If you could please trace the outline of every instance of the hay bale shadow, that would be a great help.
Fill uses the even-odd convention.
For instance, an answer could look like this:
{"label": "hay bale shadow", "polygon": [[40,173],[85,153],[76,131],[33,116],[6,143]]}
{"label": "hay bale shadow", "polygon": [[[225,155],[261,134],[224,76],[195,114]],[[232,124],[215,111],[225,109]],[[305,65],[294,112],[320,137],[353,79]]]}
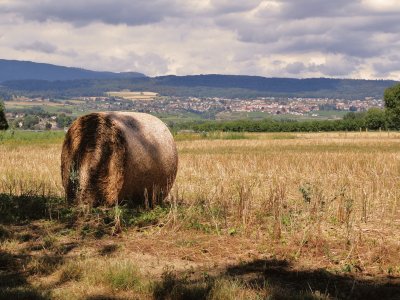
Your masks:
{"label": "hay bale shadow", "polygon": [[67,205],[65,199],[57,196],[42,195],[34,193],[26,193],[21,195],[17,195],[1,193],[0,196],[0,223],[5,224],[20,223],[33,220],[46,219],[57,219],[68,216],[70,209]]}

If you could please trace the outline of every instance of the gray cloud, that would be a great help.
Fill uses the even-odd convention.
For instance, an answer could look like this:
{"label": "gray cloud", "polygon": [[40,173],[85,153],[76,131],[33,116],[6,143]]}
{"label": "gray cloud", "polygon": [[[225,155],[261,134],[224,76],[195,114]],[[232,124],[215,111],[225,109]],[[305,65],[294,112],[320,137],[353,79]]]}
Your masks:
{"label": "gray cloud", "polygon": [[5,58],[18,58],[93,68],[99,70],[128,71],[141,71],[150,75],[208,73],[220,73],[302,77],[313,76],[356,77],[383,77],[400,78],[400,69],[397,63],[400,59],[396,54],[400,52],[400,10],[393,1],[363,0],[342,0],[332,1],[310,0],[156,0],[152,1],[144,0],[88,0],[84,1],[70,0],[2,0],[0,4],[0,51]]}
{"label": "gray cloud", "polygon": [[182,8],[177,1],[157,0],[150,1],[146,0],[137,0],[133,1],[127,0],[120,0],[117,2],[110,0],[90,0],[80,1],[72,0],[66,1],[62,0],[58,1],[44,0],[32,0],[28,2],[19,0],[15,0],[0,7],[0,11],[17,14],[27,20],[33,20],[43,22],[50,20],[54,20],[66,22],[70,22],[76,25],[84,25],[93,22],[102,22],[112,24],[119,24],[140,25],[158,22],[169,16],[176,16]]}
{"label": "gray cloud", "polygon": [[[231,15],[222,15],[215,21],[219,26],[236,32],[238,39],[244,43],[262,45],[265,53],[279,57],[278,61],[291,61],[280,66],[272,65],[269,74],[280,74],[299,77],[310,76],[355,77],[370,77],[378,74],[380,78],[400,76],[400,68],[388,70],[394,65],[386,62],[385,57],[400,51],[400,23],[396,20],[400,19],[400,10],[395,7],[382,7],[382,3],[374,0],[359,0],[355,1],[341,0],[336,1],[302,0],[265,0],[253,14]],[[293,62],[293,58],[302,57],[303,61]],[[371,73],[372,68],[376,73]]]}
{"label": "gray cloud", "polygon": [[337,56],[328,57],[327,61],[323,64],[317,65],[312,65],[308,68],[313,71],[318,71],[325,75],[336,77],[343,77],[356,71],[360,64],[359,60],[353,58]]}
{"label": "gray cloud", "polygon": [[384,78],[390,76],[392,73],[400,70],[400,55],[395,54],[397,55],[388,56],[386,60],[383,60],[379,62],[377,62],[372,65],[375,73],[374,75],[379,78]]}
{"label": "gray cloud", "polygon": [[7,13],[13,13],[24,18],[26,20],[32,20],[42,22],[53,20],[66,22],[70,22],[78,26],[83,26],[93,22],[101,22],[109,24],[125,24],[134,26],[161,22],[164,19],[173,17],[182,18],[210,17],[227,14],[245,12],[255,8],[263,1],[261,0],[249,0],[245,1],[237,0],[210,0],[205,6],[202,1],[168,0],[155,0],[151,1],[145,0],[119,0],[117,3],[112,0],[88,0],[84,1],[70,0],[61,0],[57,1],[53,0],[32,0],[28,2],[20,0],[14,0],[0,6],[0,12]]}
{"label": "gray cloud", "polygon": [[306,69],[306,66],[301,62],[295,62],[293,63],[289,63],[285,68],[286,71],[291,74],[299,74]]}
{"label": "gray cloud", "polygon": [[49,54],[55,53],[57,51],[57,47],[51,43],[36,41],[35,42],[22,44],[16,45],[14,48],[18,50],[25,51],[34,51],[41,52]]}
{"label": "gray cloud", "polygon": [[[378,14],[374,16],[363,15],[359,16],[353,16],[354,11],[349,11],[347,15],[343,15],[338,17],[320,16],[333,4],[329,4],[321,11],[317,10],[320,14],[313,15],[309,12],[308,18],[289,18],[285,15],[290,13],[290,11],[273,17],[265,17],[261,10],[257,17],[239,19],[235,16],[223,16],[217,20],[217,25],[227,28],[234,29],[237,33],[239,39],[244,42],[249,43],[256,43],[268,45],[272,51],[295,53],[298,52],[318,51],[326,53],[340,53],[351,56],[366,57],[376,56],[386,51],[386,47],[376,47],[382,44],[380,38],[376,35],[393,33],[392,41],[400,37],[400,23],[395,21],[395,17],[400,18],[400,13],[396,16],[391,15],[387,16],[382,16]],[[298,11],[294,8],[299,8],[307,3],[314,1],[304,0],[290,6],[291,10]],[[280,8],[281,9],[285,8],[285,4]],[[299,12],[303,17],[303,12]]]}
{"label": "gray cloud", "polygon": [[318,73],[323,74],[327,76],[334,77],[342,77],[348,74],[355,72],[361,64],[361,60],[338,55],[334,55],[327,57],[325,62],[320,64],[314,63],[293,62],[288,64],[283,68],[286,72],[290,74],[297,75],[303,73],[311,74],[314,73]]}
{"label": "gray cloud", "polygon": [[117,62],[121,65],[120,69],[124,69],[129,71],[142,70],[146,74],[152,74],[159,73],[164,74],[168,72],[168,63],[169,65],[168,59],[156,54],[151,52],[141,55],[132,52],[128,54],[128,58],[129,62],[127,66],[127,60],[120,60],[114,57],[113,59],[113,63]]}
{"label": "gray cloud", "polygon": [[271,48],[280,53],[304,53],[316,51],[323,53],[336,54],[340,54],[357,57],[373,57],[381,54],[387,50],[383,47],[379,47],[379,42],[373,34],[369,35],[361,35],[357,33],[351,32],[338,31],[330,34],[316,35],[311,35],[295,36],[281,41],[271,46]]}
{"label": "gray cloud", "polygon": [[220,14],[232,13],[245,12],[253,9],[257,7],[262,1],[258,0],[248,0],[244,1],[240,0],[211,0],[210,4],[215,13]]}
{"label": "gray cloud", "polygon": [[281,0],[280,3],[282,4],[281,15],[284,18],[297,19],[321,17],[335,17],[339,16],[348,15],[352,13],[355,9],[359,8],[360,0],[353,0],[351,1],[345,0],[325,1],[317,0]]}

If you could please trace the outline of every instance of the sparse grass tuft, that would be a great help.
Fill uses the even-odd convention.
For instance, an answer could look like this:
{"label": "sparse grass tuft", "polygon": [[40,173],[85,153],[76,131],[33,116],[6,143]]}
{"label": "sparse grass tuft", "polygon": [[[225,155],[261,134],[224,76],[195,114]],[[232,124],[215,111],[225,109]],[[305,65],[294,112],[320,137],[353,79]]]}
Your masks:
{"label": "sparse grass tuft", "polygon": [[130,260],[117,257],[119,258],[110,258],[101,260],[89,259],[82,259],[75,261],[71,261],[63,265],[59,277],[59,282],[62,283],[73,281],[79,282],[86,285],[96,285],[106,287],[113,291],[133,291],[140,292],[145,290],[147,284],[137,266]]}
{"label": "sparse grass tuft", "polygon": [[172,268],[167,268],[162,275],[162,280],[154,283],[152,288],[153,292],[153,297],[156,299],[206,299],[210,300],[249,299],[262,299],[262,292],[247,286],[236,279],[226,277],[216,278],[211,277],[206,274],[202,277],[197,279],[192,279],[186,274],[178,275]]}
{"label": "sparse grass tuft", "polygon": [[238,300],[243,300],[248,299],[250,300],[263,299],[261,292],[256,291],[246,286],[238,280],[233,279],[221,278],[223,279],[218,279],[214,282],[210,292],[207,299],[212,300],[223,300],[227,299]]}
{"label": "sparse grass tuft", "polygon": [[133,226],[136,226],[140,228],[155,225],[162,223],[165,219],[169,212],[169,208],[162,206],[157,206],[150,210],[125,210],[123,218],[124,218],[124,222]]}
{"label": "sparse grass tuft", "polygon": [[161,281],[155,282],[152,287],[153,295],[154,299],[174,299],[178,300],[189,299],[206,299],[210,289],[210,284],[207,280],[203,280],[198,282],[194,281],[190,281],[189,277],[184,275],[180,277],[172,268],[166,268],[162,275]]}
{"label": "sparse grass tuft", "polygon": [[83,277],[84,271],[81,263],[76,261],[72,261],[65,264],[64,264],[61,270],[59,282],[63,283],[71,281],[78,281]]}
{"label": "sparse grass tuft", "polygon": [[63,258],[61,256],[51,255],[45,255],[37,257],[32,257],[30,261],[27,266],[27,268],[32,275],[49,275],[53,273],[61,266],[63,262]]}
{"label": "sparse grass tuft", "polygon": [[114,290],[125,290],[123,291],[130,290],[141,289],[142,285],[142,280],[141,275],[138,269],[132,262],[127,260],[118,261],[111,263],[105,273],[105,277],[104,278],[107,284]]}

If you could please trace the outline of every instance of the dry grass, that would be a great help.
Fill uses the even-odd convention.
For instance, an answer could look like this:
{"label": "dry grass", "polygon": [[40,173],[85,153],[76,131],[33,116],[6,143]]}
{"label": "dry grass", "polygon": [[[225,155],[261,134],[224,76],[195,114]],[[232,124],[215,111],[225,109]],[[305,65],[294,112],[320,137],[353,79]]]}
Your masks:
{"label": "dry grass", "polygon": [[[400,157],[400,133],[328,133],[292,134],[243,134],[245,139],[224,139],[223,135],[216,139],[201,139],[197,136],[178,137],[179,161],[178,177],[169,198],[167,207],[154,214],[147,213],[131,222],[140,230],[125,229],[117,243],[122,243],[123,247],[115,247],[117,254],[136,262],[146,281],[158,280],[164,265],[170,264],[181,270],[193,268],[195,276],[204,271],[213,276],[226,272],[245,281],[218,279],[211,284],[203,280],[198,283],[185,282],[185,287],[192,286],[201,296],[211,299],[231,298],[230,293],[248,298],[272,295],[292,295],[293,282],[283,285],[265,287],[265,283],[257,283],[255,289],[245,280],[254,275],[266,276],[265,270],[274,270],[290,282],[292,271],[319,278],[330,278],[347,287],[347,276],[363,281],[363,286],[369,286],[368,278],[373,278],[375,282],[396,280],[396,289],[400,275]],[[29,193],[63,196],[60,178],[60,144],[25,144],[3,143],[0,147],[0,193],[17,195]],[[58,298],[73,292],[77,298],[98,293],[114,295],[133,289],[140,297],[158,298],[149,289],[131,282],[128,288],[116,289],[103,278],[96,281],[88,281],[89,275],[68,264],[69,259],[83,253],[92,259],[93,270],[113,268],[102,263],[99,243],[94,240],[81,241],[78,233],[47,241],[48,247],[44,251],[57,252],[61,244],[73,241],[80,245],[66,257],[67,265],[60,268],[58,264],[46,274],[39,266],[42,258],[33,259],[26,267],[37,271],[31,279],[35,288],[51,289]],[[7,236],[7,227],[3,227],[0,252],[16,255],[26,248],[26,242]],[[310,280],[309,296],[320,298],[333,296],[332,290],[320,290],[317,280]],[[55,289],[50,285],[43,285],[43,279],[36,279],[40,274],[61,279]],[[316,273],[319,268],[340,276]],[[288,263],[268,266],[269,262],[275,260]],[[250,264],[254,260],[265,260],[260,266]],[[240,272],[234,268],[230,272],[228,266],[240,266]],[[93,286],[93,282],[99,283],[98,290]],[[341,293],[333,295],[341,298]]]}
{"label": "dry grass", "polygon": [[43,194],[47,195],[51,194],[59,196],[63,196],[63,191],[61,182],[60,171],[61,144],[57,143],[41,144],[43,143],[33,144],[29,141],[21,141],[19,145],[10,140],[0,145],[0,193],[6,193],[16,195],[21,195],[22,193],[35,194]]}
{"label": "dry grass", "polygon": [[184,141],[179,143],[180,157],[180,170],[174,192],[181,201],[191,207],[203,206],[204,217],[198,222],[219,234],[239,233],[256,239],[258,247],[273,240],[279,242],[279,248],[283,248],[284,256],[299,260],[303,256],[310,257],[310,251],[320,259],[316,260],[309,259],[310,264],[320,265],[322,259],[329,267],[341,266],[345,269],[352,268],[372,273],[400,271],[398,263],[400,246],[398,238],[400,227],[399,187],[400,145],[399,135],[386,133],[356,134],[298,134],[296,139],[276,139],[205,141]]}

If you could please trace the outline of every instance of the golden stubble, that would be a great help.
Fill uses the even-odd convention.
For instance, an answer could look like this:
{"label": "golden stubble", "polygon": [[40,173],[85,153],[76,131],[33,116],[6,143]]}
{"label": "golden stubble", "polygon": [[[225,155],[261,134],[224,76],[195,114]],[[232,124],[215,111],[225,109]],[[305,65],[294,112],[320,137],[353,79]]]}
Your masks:
{"label": "golden stubble", "polygon": [[[338,264],[356,266],[364,270],[377,268],[377,264],[397,268],[400,245],[398,239],[400,232],[400,135],[396,133],[372,133],[247,134],[247,139],[232,140],[216,139],[211,140],[197,139],[181,140],[177,142],[179,157],[179,168],[177,178],[169,197],[172,206],[170,226],[163,230],[199,230],[222,235],[242,235],[253,240],[255,249],[261,252],[275,244],[274,250],[289,258],[298,259],[305,256],[321,256],[325,266]],[[36,145],[12,145],[2,144],[0,148],[0,193],[40,193],[63,196],[60,173],[60,144]]]}

